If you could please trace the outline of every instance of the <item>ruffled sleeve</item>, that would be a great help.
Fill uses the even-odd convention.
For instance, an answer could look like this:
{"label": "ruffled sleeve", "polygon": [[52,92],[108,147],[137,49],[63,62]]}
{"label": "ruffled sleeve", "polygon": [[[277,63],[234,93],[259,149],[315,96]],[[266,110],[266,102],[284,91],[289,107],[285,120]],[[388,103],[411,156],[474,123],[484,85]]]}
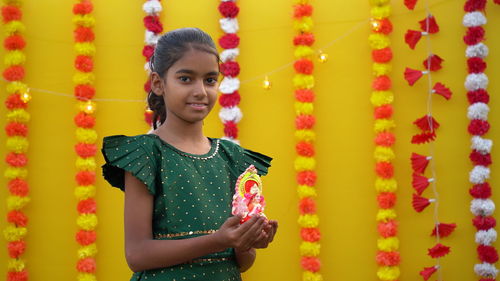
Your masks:
{"label": "ruffled sleeve", "polygon": [[103,140],[103,145],[102,152],[106,163],[102,167],[103,176],[112,186],[117,187],[124,191],[124,171],[129,172],[146,185],[148,190],[152,195],[156,195],[156,182],[155,178],[156,164],[152,157],[153,152],[147,146],[148,143],[146,138],[138,136],[131,137],[120,135],[105,137]]}
{"label": "ruffled sleeve", "polygon": [[235,171],[234,171],[237,177],[246,170],[250,165],[254,165],[257,169],[260,176],[264,176],[268,173],[268,169],[271,165],[272,158],[263,154],[247,149],[243,148],[240,146],[229,141],[221,140],[221,144],[224,150],[228,152],[228,156],[230,164]]}

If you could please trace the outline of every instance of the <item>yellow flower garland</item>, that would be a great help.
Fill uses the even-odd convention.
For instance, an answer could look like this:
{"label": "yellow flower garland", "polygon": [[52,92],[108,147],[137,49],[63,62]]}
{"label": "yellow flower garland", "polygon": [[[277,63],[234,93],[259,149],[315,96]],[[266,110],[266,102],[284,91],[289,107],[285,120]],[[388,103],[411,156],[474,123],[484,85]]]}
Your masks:
{"label": "yellow flower garland", "polygon": [[312,57],[315,53],[311,46],[314,40],[314,36],[311,32],[314,24],[312,18],[313,7],[308,0],[296,0],[294,7],[294,28],[297,32],[294,42],[295,48],[294,55],[297,61],[294,65],[296,72],[292,81],[295,91],[296,100],[294,105],[296,116],[296,127],[295,136],[298,140],[297,149],[298,154],[294,162],[295,169],[297,173],[299,208],[300,214],[298,221],[301,231],[302,241],[299,248],[303,272],[302,281],[320,281],[324,279],[319,272],[321,265],[319,257],[320,251],[320,245],[319,216],[315,213],[316,183],[316,161],[313,154],[314,148],[315,133],[313,129],[314,123],[314,94],[313,90],[315,82],[312,72],[313,68]]}
{"label": "yellow flower garland", "polygon": [[397,215],[394,208],[396,200],[397,183],[393,176],[393,167],[392,163],[395,157],[392,147],[395,141],[395,137],[392,131],[395,127],[395,123],[392,117],[392,104],[395,96],[391,90],[391,82],[389,76],[392,68],[390,64],[392,57],[392,52],[390,48],[390,40],[388,36],[392,31],[392,25],[388,18],[391,13],[390,0],[371,0],[372,32],[369,36],[368,40],[373,51],[372,56],[374,61],[372,67],[374,78],[372,86],[373,90],[370,99],[375,111],[374,131],[376,135],[375,140],[375,149],[373,154],[376,165],[376,172],[375,187],[379,209],[376,215],[376,220],[378,224],[378,230],[380,237],[377,243],[378,252],[376,258],[379,267],[376,274],[379,279],[385,281],[395,281],[399,279],[400,271],[398,266],[400,262],[399,250],[399,241],[397,237]]}
{"label": "yellow flower garland", "polygon": [[[27,85],[22,82],[25,74],[23,65],[26,61],[26,56],[24,52],[25,42],[23,36],[26,28],[21,21],[23,1],[3,0],[3,17],[5,36],[4,46],[6,50],[4,58],[5,70],[2,77],[7,81],[6,91],[8,95],[5,103],[7,107],[6,124],[7,137],[6,141],[7,157],[7,167],[3,175],[8,181],[9,193],[6,199],[7,211],[7,225],[3,232],[7,245],[9,256],[6,262],[7,268],[7,281],[28,281],[28,272],[25,260],[22,258],[26,250],[25,238],[28,231],[27,226],[28,218],[23,210],[30,201],[28,184],[26,180],[29,172],[26,168],[29,143],[27,136],[27,131],[30,115],[27,110],[27,104],[30,98]],[[26,159],[20,162],[15,159]]]}
{"label": "yellow flower garland", "polygon": [[[93,129],[95,121],[94,111],[96,106],[90,97],[76,97],[77,101],[76,108],[78,109],[77,118],[75,118],[77,144],[75,147],[77,154],[75,165],[77,172],[76,178],[77,184],[74,194],[78,201],[78,205],[77,209],[79,214],[76,220],[78,230],[76,235],[79,246],[77,253],[78,260],[76,268],[78,272],[77,277],[77,281],[96,281],[95,270],[96,272],[96,265],[95,258],[97,254],[97,247],[94,239],[90,241],[86,240],[78,239],[80,234],[84,234],[93,233],[95,238],[95,232],[98,222],[94,197],[96,190],[94,185],[95,179],[96,161],[95,156],[97,137],[97,132]],[[93,40],[93,36],[78,36],[78,31],[85,30],[86,34],[93,34],[92,28],[95,24],[95,19],[92,14],[93,6],[90,0],[78,0],[73,9],[74,14],[73,21],[75,25],[75,43],[74,48],[76,55],[76,60],[80,59],[92,62],[96,49]],[[73,77],[73,81],[76,87],[84,87],[93,88],[95,77],[91,67],[82,67],[75,63],[76,71]],[[88,151],[80,150],[81,145],[94,147],[94,154],[90,155]]]}

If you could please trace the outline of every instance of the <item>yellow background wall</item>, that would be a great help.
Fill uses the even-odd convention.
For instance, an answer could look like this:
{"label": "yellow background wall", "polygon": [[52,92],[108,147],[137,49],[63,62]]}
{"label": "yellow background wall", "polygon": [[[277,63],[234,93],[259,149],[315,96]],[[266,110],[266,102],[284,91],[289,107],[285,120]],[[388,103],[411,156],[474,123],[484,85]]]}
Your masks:
{"label": "yellow background wall", "polygon": [[[372,107],[370,103],[371,65],[370,49],[367,38],[369,33],[369,1],[336,1],[316,0],[314,16],[317,49],[326,45],[358,25],[354,31],[325,50],[331,58],[326,64],[317,64],[315,72],[317,100],[315,110],[317,125],[318,212],[320,217],[322,272],[326,280],[377,280],[375,259],[377,234],[375,221],[376,205],[374,186],[373,157]],[[243,119],[239,126],[242,145],[275,157],[270,176],[265,178],[265,192],[268,205],[267,214],[280,222],[277,239],[268,249],[259,251],[256,265],[244,276],[245,280],[300,280],[297,197],[293,161],[295,155],[293,90],[291,83],[293,68],[289,67],[270,76],[274,86],[269,92],[260,87],[261,78],[245,82],[293,61],[292,1],[272,0],[238,1],[241,44],[241,86]],[[76,200],[73,195],[75,167],[73,116],[76,112],[74,99],[34,91],[29,110],[33,115],[30,123],[29,178],[32,201],[25,210],[29,216],[27,261],[32,281],[53,280],[74,280],[77,243],[73,240],[76,229]],[[440,216],[443,222],[456,222],[459,228],[443,242],[452,247],[452,253],[441,261],[444,280],[477,280],[471,267],[477,261],[471,220],[468,175],[471,165],[468,159],[470,148],[466,114],[467,102],[463,85],[466,73],[462,24],[463,0],[428,0],[442,31],[432,37],[434,52],[445,59],[444,68],[433,76],[435,81],[442,81],[454,90],[454,98],[447,102],[438,97],[434,99],[433,112],[441,124],[435,144],[436,168],[441,199]],[[426,55],[422,41],[413,52],[403,42],[404,32],[410,28],[418,28],[417,21],[425,17],[422,0],[415,12],[408,12],[401,1],[393,1],[393,82],[397,142],[396,177],[400,184],[397,209],[400,223],[401,280],[421,280],[418,274],[422,267],[434,265],[426,253],[435,241],[429,236],[433,223],[431,207],[419,215],[411,209],[411,194],[409,157],[411,152],[428,153],[427,146],[410,145],[409,140],[416,131],[411,121],[425,114],[426,83],[422,81],[411,89],[402,78],[405,66],[419,68]],[[144,99],[142,87],[145,77],[141,52],[144,33],[142,1],[95,1],[97,98],[128,99]],[[71,94],[73,68],[72,1],[49,0],[26,1],[24,21],[27,27],[27,82],[30,87]],[[123,194],[98,178],[98,280],[127,280],[130,275],[123,254]],[[163,22],[166,30],[188,26],[202,27],[216,39],[222,34],[218,25],[217,1],[196,0],[184,1],[164,0]],[[147,129],[142,119],[144,104],[129,102],[99,102],[96,128],[100,135],[144,133]],[[491,110],[489,139],[500,140],[499,100],[500,82],[497,78],[500,71],[500,41],[498,37],[500,22],[500,6],[488,3],[487,44],[490,48],[487,73],[490,78]],[[220,137],[222,130],[217,107],[205,123],[207,135]],[[494,148],[491,185],[495,188],[500,184],[498,150]],[[7,253],[3,242],[0,254],[0,276],[5,277]],[[5,203],[0,203],[0,230],[5,228]],[[0,199],[7,198],[7,188],[0,188]],[[5,156],[5,145],[0,145],[0,154]],[[494,191],[493,199],[498,202],[500,195]],[[0,129],[0,139],[5,139],[5,131]],[[6,110],[1,106],[0,116],[5,116]],[[5,163],[1,160],[0,170],[5,171]]]}

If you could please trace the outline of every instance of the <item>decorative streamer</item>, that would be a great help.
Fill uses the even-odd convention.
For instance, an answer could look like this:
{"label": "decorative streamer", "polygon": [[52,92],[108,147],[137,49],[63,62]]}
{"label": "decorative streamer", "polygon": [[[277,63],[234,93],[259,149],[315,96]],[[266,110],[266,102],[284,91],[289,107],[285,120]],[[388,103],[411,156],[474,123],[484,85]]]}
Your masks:
{"label": "decorative streamer", "polygon": [[[424,70],[418,70],[406,68],[404,76],[411,87],[422,77],[426,75],[428,82],[427,114],[417,119],[413,123],[421,132],[413,136],[411,143],[418,144],[429,143],[429,157],[412,152],[411,163],[413,174],[412,186],[415,190],[412,200],[412,205],[416,212],[423,212],[430,204],[434,203],[434,224],[431,236],[435,236],[436,240],[436,244],[432,247],[428,249],[428,255],[435,260],[435,265],[430,267],[425,267],[419,272],[424,280],[428,280],[433,274],[437,272],[438,280],[441,280],[441,273],[440,258],[450,253],[450,247],[444,245],[440,243],[441,238],[448,236],[454,231],[456,224],[447,224],[439,222],[439,198],[436,183],[436,173],[434,167],[434,149],[433,142],[436,137],[436,130],[441,126],[432,115],[432,102],[434,94],[438,94],[447,100],[451,97],[452,93],[446,86],[441,83],[436,83],[433,87],[432,77],[432,73],[441,69],[443,60],[442,58],[432,52],[430,35],[439,32],[439,26],[434,16],[430,13],[428,4],[426,0],[426,7],[427,15],[425,19],[419,21],[420,31],[408,30],[405,36],[405,41],[412,50],[424,35],[427,42],[428,57],[423,61]],[[427,198],[422,195],[430,185],[432,188],[435,198]],[[405,1],[405,5],[412,10],[417,3],[414,1]],[[424,176],[425,171],[430,163],[432,177],[428,177]]]}
{"label": "decorative streamer", "polygon": [[[163,26],[160,19],[159,15],[163,9],[160,0],[146,0],[142,7],[146,15],[143,20],[145,28],[145,40],[144,38],[145,45],[142,51],[142,55],[145,57],[146,61],[144,68],[148,75],[149,78],[151,71],[149,62],[154,53],[157,42],[163,31]],[[153,112],[147,106],[144,115],[145,121],[150,127],[152,124],[152,118]],[[144,89],[147,95],[150,93],[151,87],[150,79],[148,78],[144,85]]]}
{"label": "decorative streamer", "polygon": [[296,115],[295,122],[296,130],[295,134],[298,140],[296,147],[297,156],[295,160],[296,178],[298,184],[299,206],[299,217],[298,221],[302,240],[300,247],[301,263],[304,281],[320,281],[324,278],[320,273],[321,263],[319,258],[320,250],[320,240],[319,219],[316,213],[316,192],[315,151],[314,145],[315,133],[313,129],[315,124],[315,118],[313,114],[315,94],[313,90],[314,86],[314,78],[313,74],[314,64],[311,58],[314,52],[311,47],[315,40],[312,30],[313,24],[312,17],[313,7],[308,0],[299,0],[294,6],[294,28],[297,32],[293,40],[295,51],[295,59],[294,66],[296,73],[293,79],[296,100],[295,105]]}
{"label": "decorative streamer", "polygon": [[25,262],[22,257],[26,250],[26,244],[25,237],[27,233],[28,218],[23,209],[30,201],[29,186],[27,180],[28,171],[26,167],[28,163],[27,153],[29,144],[28,139],[28,124],[30,117],[27,109],[30,98],[28,87],[22,81],[25,75],[24,63],[26,59],[24,49],[26,44],[24,37],[25,25],[21,22],[23,14],[22,9],[23,1],[17,0],[3,0],[2,13],[5,33],[4,46],[6,50],[4,61],[6,67],[3,73],[3,78],[8,81],[6,88],[8,95],[5,102],[7,109],[7,123],[5,128],[7,137],[6,144],[8,152],[5,159],[7,166],[4,175],[8,182],[9,193],[6,199],[7,207],[7,225],[3,232],[7,242],[7,248],[9,257],[6,263],[8,267],[6,281],[28,281],[28,272]]}
{"label": "decorative streamer", "polygon": [[220,95],[219,102],[222,107],[219,113],[219,116],[224,125],[224,138],[239,144],[238,137],[238,129],[237,124],[242,118],[242,113],[238,105],[240,102],[240,95],[238,91],[240,87],[240,81],[237,77],[240,71],[240,67],[236,59],[239,55],[239,43],[240,39],[237,34],[239,27],[237,17],[239,10],[235,0],[221,0],[218,9],[223,17],[219,20],[220,26],[224,33],[219,39],[219,44],[223,50],[220,55],[222,63],[220,67],[220,71],[223,76],[219,89],[222,94]]}
{"label": "decorative streamer", "polygon": [[395,155],[392,148],[395,142],[395,136],[392,131],[395,125],[393,118],[393,105],[394,96],[391,90],[392,83],[390,78],[392,53],[389,36],[392,32],[392,24],[389,18],[391,14],[390,0],[371,0],[371,28],[372,32],[369,37],[369,41],[372,48],[373,70],[374,78],[372,85],[371,103],[374,107],[375,152],[374,150],[376,179],[375,184],[379,208],[376,218],[380,237],[378,241],[378,251],[376,257],[376,261],[379,266],[376,274],[380,280],[394,281],[399,279],[400,271],[399,266],[400,261],[399,246],[399,241],[397,237],[398,225],[394,208],[397,200],[397,183],[394,177],[394,169],[393,162]]}
{"label": "decorative streamer", "polygon": [[495,218],[491,215],[496,207],[491,199],[492,191],[488,181],[490,174],[492,140],[484,137],[490,126],[488,121],[489,105],[489,95],[487,91],[488,77],[484,72],[487,66],[485,60],[488,54],[488,48],[483,42],[485,38],[485,31],[483,27],[487,22],[485,11],[486,1],[474,0],[466,0],[464,7],[465,13],[462,22],[467,31],[463,39],[467,46],[465,54],[467,58],[468,72],[465,82],[469,104],[467,115],[470,121],[468,128],[471,138],[471,146],[472,150],[469,156],[474,167],[469,174],[469,181],[473,185],[468,191],[473,198],[470,209],[474,216],[473,224],[477,229],[475,240],[477,244],[477,253],[480,263],[475,264],[474,271],[482,280],[495,280],[499,270],[494,265],[498,260],[498,254],[496,249],[492,244],[496,239],[497,233],[494,228],[495,223],[485,223],[485,221],[495,222]]}
{"label": "decorative streamer", "polygon": [[80,247],[77,252],[78,260],[76,266],[78,272],[77,281],[95,281],[96,264],[95,257],[97,253],[96,240],[96,230],[97,222],[95,194],[95,177],[96,163],[95,156],[97,149],[97,132],[93,129],[95,124],[95,103],[92,99],[95,93],[93,67],[93,58],[95,53],[94,36],[93,28],[96,22],[92,15],[93,5],[90,0],[79,0],[73,7],[75,30],[74,35],[76,56],[74,64],[76,71],[72,79],[75,85],[75,96],[78,102],[79,111],[73,119],[77,127],[76,132],[77,143],[74,148],[77,155],[76,164],[77,172],[75,178],[77,186],[75,190],[75,196],[78,201],[77,208],[78,216],[76,221],[78,228],[75,238]]}

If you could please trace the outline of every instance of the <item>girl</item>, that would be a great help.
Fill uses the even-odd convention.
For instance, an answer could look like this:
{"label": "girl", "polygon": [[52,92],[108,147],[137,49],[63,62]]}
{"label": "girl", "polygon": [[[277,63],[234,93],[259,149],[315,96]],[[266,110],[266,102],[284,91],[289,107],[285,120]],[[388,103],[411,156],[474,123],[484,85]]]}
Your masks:
{"label": "girl", "polygon": [[159,126],[154,122],[154,131],[150,134],[129,137],[121,135],[105,137],[102,151],[106,162],[103,168],[104,177],[112,185],[125,191],[125,246],[127,263],[134,273],[131,280],[241,280],[240,272],[247,270],[255,260],[255,248],[266,248],[273,239],[277,229],[277,222],[256,216],[242,224],[240,216],[231,216],[231,206],[236,178],[252,163],[262,176],[266,174],[272,158],[244,149],[230,141],[204,137],[202,129],[203,121],[215,104],[217,97],[219,69],[219,58],[214,44],[209,35],[196,28],[183,28],[166,33],[159,39],[154,55],[151,59],[151,91],[148,97],[149,106],[154,111],[153,120],[158,120]]}

